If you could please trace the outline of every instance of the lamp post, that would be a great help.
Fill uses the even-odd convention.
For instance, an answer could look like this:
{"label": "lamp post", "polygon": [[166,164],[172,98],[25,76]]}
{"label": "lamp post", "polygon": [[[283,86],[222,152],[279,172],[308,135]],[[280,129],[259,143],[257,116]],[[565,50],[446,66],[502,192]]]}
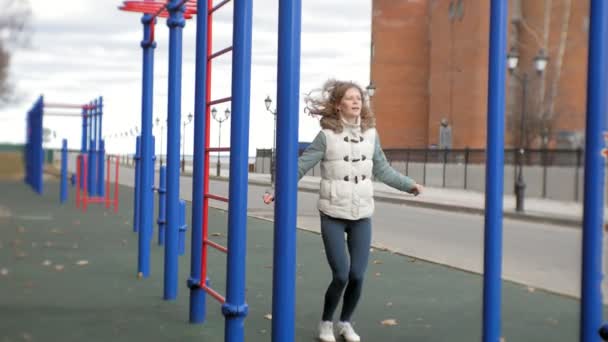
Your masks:
{"label": "lamp post", "polygon": [[160,145],[159,160],[160,166],[163,166],[163,161],[162,157],[163,149],[163,138],[164,124],[161,124],[161,121],[159,117],[156,117],[155,122],[158,127],[159,125],[160,131]]}
{"label": "lamp post", "polygon": [[271,186],[274,187],[275,181],[275,171],[276,137],[277,114],[276,108],[273,110],[270,109],[272,102],[272,100],[268,95],[264,101],[267,111],[271,113],[274,117],[274,121],[273,140],[273,146],[271,152],[271,164],[270,168],[271,178]]}
{"label": "lamp post", "polygon": [[[229,108],[228,108],[224,111],[224,115],[218,115],[218,111],[214,106],[211,111],[213,119],[217,121],[218,121],[219,125],[218,144],[218,149],[221,145],[221,137],[222,123],[227,120],[230,116],[231,112]],[[217,154],[216,172],[216,176],[220,176],[221,165],[220,160],[220,151],[218,151]]]}
{"label": "lamp post", "polygon": [[193,117],[192,113],[188,113],[187,120],[183,122],[183,135],[182,154],[182,164],[181,162],[182,169],[182,173],[185,173],[185,156],[186,136],[186,125],[192,122]]}
{"label": "lamp post", "polygon": [[370,99],[375,95],[375,92],[376,88],[372,81],[370,81],[370,84],[366,87],[367,93]]}
{"label": "lamp post", "polygon": [[[527,96],[527,92],[529,77],[527,71],[520,74],[516,71],[519,60],[519,55],[516,50],[512,48],[507,57],[509,73],[516,79],[521,82],[522,88],[522,104],[520,122],[520,131],[517,178],[515,184],[516,206],[516,212],[524,212],[524,196],[526,184],[523,178],[523,161],[525,150],[524,142],[525,132],[525,121]],[[543,73],[548,63],[548,58],[542,48],[533,60],[535,69],[538,75]]]}

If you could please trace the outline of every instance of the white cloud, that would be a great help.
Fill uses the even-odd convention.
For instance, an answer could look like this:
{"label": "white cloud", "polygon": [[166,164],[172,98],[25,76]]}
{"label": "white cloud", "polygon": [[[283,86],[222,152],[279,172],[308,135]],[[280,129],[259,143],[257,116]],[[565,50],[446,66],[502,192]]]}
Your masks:
{"label": "white cloud", "polygon": [[[127,131],[136,126],[140,127],[142,55],[140,44],[142,37],[141,14],[118,11],[119,1],[65,0],[60,5],[46,0],[31,0],[33,12],[31,42],[27,48],[16,50],[13,56],[11,75],[22,97],[22,102],[0,109],[0,141],[22,142],[26,112],[41,93],[47,102],[83,103],[103,95],[105,107],[104,135]],[[335,0],[331,2],[320,0],[303,0],[300,94],[318,87],[328,78],[339,78],[357,81],[364,86],[369,82],[369,60],[371,5],[369,1]],[[250,155],[254,154],[256,148],[267,148],[272,146],[273,117],[266,111],[263,101],[269,94],[276,105],[278,1],[255,0],[253,10],[250,139]],[[165,19],[159,19],[156,28],[156,42],[154,69],[154,117],[164,118],[167,112],[168,32]],[[189,20],[183,33],[182,118],[194,110],[195,45],[196,20]],[[232,5],[229,4],[214,14],[213,52],[230,46],[232,35]],[[213,69],[212,98],[230,96],[232,54],[228,53],[214,62]],[[45,126],[57,131],[58,137],[67,137],[71,146],[78,147],[80,143],[80,119],[46,118]],[[317,120],[308,117],[300,111],[300,141],[309,141],[315,136],[319,128]],[[111,152],[129,153],[133,151],[134,139],[115,139],[106,144]],[[192,153],[192,125],[188,125],[186,153]],[[228,125],[223,125],[222,146],[230,142]],[[213,121],[210,140],[216,143],[218,125]],[[223,111],[228,104],[219,104],[217,109]]]}

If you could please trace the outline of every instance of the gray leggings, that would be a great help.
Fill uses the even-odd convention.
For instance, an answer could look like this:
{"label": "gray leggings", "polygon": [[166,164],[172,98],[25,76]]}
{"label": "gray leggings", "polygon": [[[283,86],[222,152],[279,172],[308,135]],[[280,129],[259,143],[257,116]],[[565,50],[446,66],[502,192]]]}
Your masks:
{"label": "gray leggings", "polygon": [[[321,213],[321,231],[326,253],[327,259],[333,274],[333,278],[326,292],[322,320],[327,321],[332,321],[334,313],[344,289],[346,287],[340,321],[350,321],[351,317],[360,298],[364,276],[367,267],[371,240],[371,218],[366,218],[355,220],[350,220],[334,218]],[[350,262],[345,248],[344,233],[348,234],[346,243],[350,256]]]}

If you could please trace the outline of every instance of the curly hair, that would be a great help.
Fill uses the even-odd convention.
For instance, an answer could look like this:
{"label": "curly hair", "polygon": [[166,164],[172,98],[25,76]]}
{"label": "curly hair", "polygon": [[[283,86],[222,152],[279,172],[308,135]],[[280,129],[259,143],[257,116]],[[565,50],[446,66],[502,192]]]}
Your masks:
{"label": "curly hair", "polygon": [[359,85],[351,81],[340,81],[333,79],[326,81],[321,89],[317,89],[310,92],[306,95],[304,100],[306,105],[305,112],[312,116],[316,116],[320,117],[320,124],[323,129],[330,129],[337,133],[342,132],[343,128],[342,121],[338,113],[338,108],[342,99],[347,91],[352,88],[356,89],[360,92],[361,96],[362,105],[360,117],[360,125],[362,131],[375,127],[375,118],[368,105],[364,91]]}

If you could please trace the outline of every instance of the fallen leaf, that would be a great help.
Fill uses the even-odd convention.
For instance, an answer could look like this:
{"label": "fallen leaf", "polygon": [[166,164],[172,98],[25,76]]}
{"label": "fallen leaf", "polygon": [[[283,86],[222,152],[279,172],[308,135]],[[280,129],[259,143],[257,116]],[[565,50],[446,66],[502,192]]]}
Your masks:
{"label": "fallen leaf", "polygon": [[261,331],[260,329],[260,333],[264,334],[268,331],[266,329],[262,329]]}
{"label": "fallen leaf", "polygon": [[51,233],[56,234],[62,234],[63,232],[61,230],[57,229],[51,229]]}
{"label": "fallen leaf", "polygon": [[126,225],[129,225],[129,221],[124,221],[125,226]]}
{"label": "fallen leaf", "polygon": [[427,324],[426,323],[425,328],[429,329],[433,327],[432,326],[431,324]]}
{"label": "fallen leaf", "polygon": [[25,228],[23,226],[19,226],[17,229],[17,232],[20,233],[25,233]]}
{"label": "fallen leaf", "polygon": [[53,263],[49,260],[44,260],[46,261],[43,261],[42,265],[45,266],[49,266]]}
{"label": "fallen leaf", "polygon": [[74,220],[73,223],[75,225],[80,225],[80,220]]}
{"label": "fallen leaf", "polygon": [[24,288],[30,289],[33,288],[33,283],[30,281],[29,281],[24,284]]}
{"label": "fallen leaf", "polygon": [[217,233],[212,233],[211,236],[216,237],[221,237],[222,235],[223,234],[219,233],[215,232]]}
{"label": "fallen leaf", "polygon": [[413,258],[409,258],[408,261],[413,263],[417,261],[417,259]]}
{"label": "fallen leaf", "polygon": [[[32,248],[36,248],[37,247],[37,243],[36,242],[32,242],[31,244]],[[0,247],[1,249],[1,245]]]}
{"label": "fallen leaf", "polygon": [[370,248],[370,253],[373,253],[375,251],[374,248]]}
{"label": "fallen leaf", "polygon": [[53,243],[49,241],[46,241],[44,245],[47,247],[49,247],[53,246]]}
{"label": "fallen leaf", "polygon": [[14,240],[11,243],[12,246],[15,247],[21,245],[22,241],[18,239]]}
{"label": "fallen leaf", "polygon": [[64,265],[55,265],[55,270],[59,271],[63,271],[64,269]]}
{"label": "fallen leaf", "polygon": [[272,265],[268,265],[264,266],[264,268],[268,269],[272,269]]}
{"label": "fallen leaf", "polygon": [[78,243],[74,243],[72,247],[74,248],[72,249],[78,249],[79,247]]}
{"label": "fallen leaf", "polygon": [[393,303],[391,302],[389,302],[385,305],[388,307],[392,307],[393,305]]}
{"label": "fallen leaf", "polygon": [[32,341],[32,336],[28,333],[22,333],[22,334],[21,338],[22,337],[24,341]]}
{"label": "fallen leaf", "polygon": [[506,338],[504,337],[500,337],[500,338],[499,342],[506,342]]}
{"label": "fallen leaf", "polygon": [[263,317],[268,320],[272,320],[272,315],[271,314],[267,314]]}
{"label": "fallen leaf", "polygon": [[527,287],[527,291],[531,293],[534,293],[535,292],[535,288],[533,287]]}
{"label": "fallen leaf", "polygon": [[376,277],[380,277],[382,275],[380,274],[382,273],[379,272],[375,273],[375,275]]}
{"label": "fallen leaf", "polygon": [[374,259],[373,264],[382,264],[384,263],[380,260],[375,260]]}
{"label": "fallen leaf", "polygon": [[23,258],[27,257],[27,253],[26,253],[22,251],[17,251],[16,253],[16,257],[19,259],[23,259]]}
{"label": "fallen leaf", "polygon": [[87,265],[90,263],[86,260],[78,260],[80,261],[76,262],[76,265],[81,266]]}
{"label": "fallen leaf", "polygon": [[547,318],[546,321],[550,324],[554,325],[558,325],[558,323],[559,323],[557,319],[551,318]]}
{"label": "fallen leaf", "polygon": [[0,275],[4,276],[8,275],[9,271],[7,270],[9,269],[4,268],[0,269]]}
{"label": "fallen leaf", "polygon": [[144,278],[143,277],[143,273],[142,272],[138,272],[137,274],[137,278],[140,279]]}
{"label": "fallen leaf", "polygon": [[388,319],[381,321],[381,324],[385,326],[394,326],[398,325],[398,323],[396,319]]}

